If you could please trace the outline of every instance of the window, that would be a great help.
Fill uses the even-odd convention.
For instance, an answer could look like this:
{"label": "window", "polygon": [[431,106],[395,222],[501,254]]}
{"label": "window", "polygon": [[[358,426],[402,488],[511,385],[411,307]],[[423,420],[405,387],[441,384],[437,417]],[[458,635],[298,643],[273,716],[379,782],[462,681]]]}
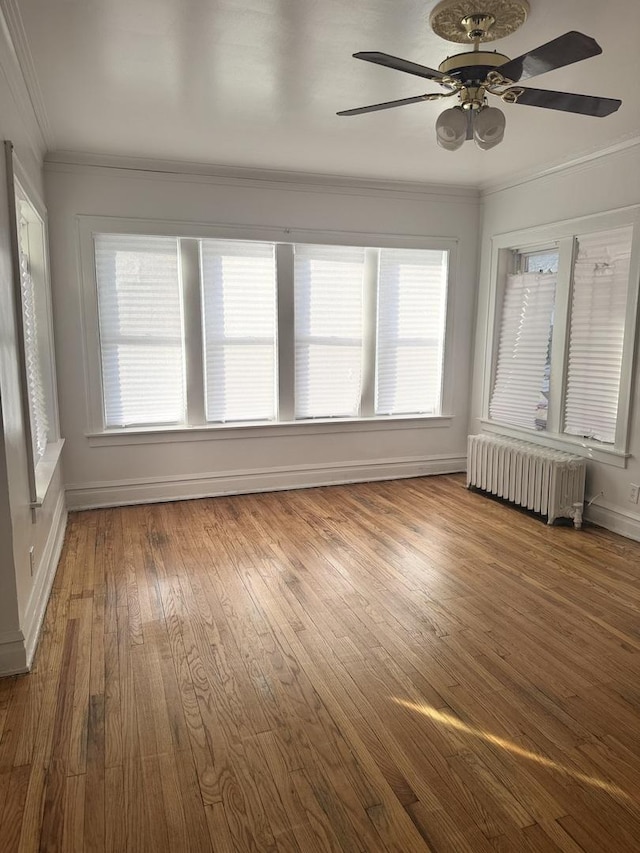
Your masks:
{"label": "window", "polygon": [[20,375],[30,503],[33,509],[42,505],[56,469],[63,443],[59,435],[57,411],[50,289],[49,285],[46,210],[35,192],[30,189],[28,179],[14,155],[12,143],[6,140],[5,148],[8,197],[14,201],[10,209],[11,241],[13,272],[14,298],[21,318],[16,331],[19,343]]}
{"label": "window", "polygon": [[449,251],[445,250],[401,249],[99,233],[93,235],[95,279],[96,351],[100,353],[98,395],[92,398],[97,430],[200,427],[225,424],[246,424],[440,414]]}
{"label": "window", "polygon": [[50,435],[49,410],[44,375],[46,352],[43,344],[46,339],[41,328],[46,317],[39,308],[38,274],[35,268],[37,261],[37,254],[33,245],[33,230],[37,223],[28,202],[23,199],[18,201],[19,231],[20,276],[23,316],[24,343],[27,384],[31,425],[31,438],[33,458],[36,467],[45,454]]}
{"label": "window", "polygon": [[632,229],[628,228],[605,233],[578,237],[572,289],[565,409],[565,431],[570,434],[591,438],[608,443],[614,443],[615,437],[625,333],[625,321],[629,282]]}
{"label": "window", "polygon": [[276,276],[274,244],[205,240],[201,244],[206,400],[206,417],[209,422],[272,420],[276,417]]}
{"label": "window", "polygon": [[95,245],[105,426],[118,427],[182,423],[185,419],[184,358],[184,343],[178,263],[178,241],[174,238],[115,235],[97,235]]}
{"label": "window", "polygon": [[508,275],[503,303],[496,373],[490,408],[491,417],[497,421],[531,429],[544,430],[547,425],[554,305],[557,277],[556,273],[525,272]]}
{"label": "window", "polygon": [[376,414],[438,413],[440,404],[444,333],[446,284],[448,252],[439,251],[415,251],[384,249],[380,251],[378,285],[376,400],[375,408]]}
{"label": "window", "polygon": [[352,417],[359,414],[362,370],[364,249],[347,247],[296,246],[294,274],[295,290],[295,406],[296,418],[329,417],[333,416]]}
{"label": "window", "polygon": [[[632,247],[638,226],[635,212],[601,215],[593,225],[612,226],[568,234],[559,227],[555,247],[513,250],[500,246],[498,300],[497,335],[488,412],[490,422],[532,431],[577,447],[586,444],[624,454],[627,439],[631,383],[631,369],[637,301],[638,273],[632,266]],[[541,232],[552,233],[552,225]]]}
{"label": "window", "polygon": [[538,251],[523,253],[519,256],[519,260],[518,267],[521,272],[530,273],[558,273],[559,253],[555,250],[551,249],[544,251]]}

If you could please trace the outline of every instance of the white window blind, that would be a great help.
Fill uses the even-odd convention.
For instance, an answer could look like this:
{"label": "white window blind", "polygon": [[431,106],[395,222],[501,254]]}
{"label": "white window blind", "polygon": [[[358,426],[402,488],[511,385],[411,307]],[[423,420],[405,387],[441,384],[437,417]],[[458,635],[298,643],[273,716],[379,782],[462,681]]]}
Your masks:
{"label": "white window blind", "polygon": [[425,413],[434,415],[440,411],[448,256],[445,251],[381,249],[379,262],[375,414]]}
{"label": "white window blind", "polygon": [[178,254],[178,242],[176,238],[111,234],[95,236],[95,248],[105,425],[109,427],[180,423],[185,420],[184,346]]}
{"label": "white window blind", "polygon": [[23,324],[25,355],[34,463],[36,465],[45,453],[49,434],[47,398],[43,378],[43,373],[40,350],[40,338],[38,332],[37,302],[34,283],[29,268],[29,259],[25,251],[20,251],[20,274],[22,298]]}
{"label": "white window blind", "polygon": [[547,422],[551,343],[557,274],[522,273],[508,276],[503,304],[495,380],[490,405],[490,417],[499,422],[534,429],[545,429]]}
{"label": "white window blind", "polygon": [[330,417],[335,416],[349,417],[358,415],[360,407],[362,367],[364,248],[313,246],[296,246],[294,265],[295,289],[295,410],[296,418]]}
{"label": "white window blind", "polygon": [[276,272],[274,244],[233,241],[206,240],[201,242],[201,259],[204,314],[203,318],[205,358],[206,415],[208,421],[273,420],[276,416]]}
{"label": "white window blind", "polygon": [[615,439],[625,326],[627,295],[629,280],[632,231],[630,227],[577,238],[578,250],[574,270],[570,320],[569,350],[565,407],[565,432],[595,439],[612,444]]}

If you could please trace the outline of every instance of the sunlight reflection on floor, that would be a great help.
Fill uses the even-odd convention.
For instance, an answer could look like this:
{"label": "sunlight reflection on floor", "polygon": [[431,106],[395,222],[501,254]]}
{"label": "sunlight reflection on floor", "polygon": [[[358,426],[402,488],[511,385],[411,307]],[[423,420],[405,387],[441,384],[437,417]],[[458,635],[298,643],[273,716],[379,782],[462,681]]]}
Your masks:
{"label": "sunlight reflection on floor", "polygon": [[438,723],[463,732],[526,759],[605,791],[613,796],[629,800],[633,799],[622,789],[614,784],[567,767],[541,755],[523,748],[508,740],[468,725],[456,717],[425,704],[418,704],[402,699],[393,697],[393,701],[410,710],[423,714]]}

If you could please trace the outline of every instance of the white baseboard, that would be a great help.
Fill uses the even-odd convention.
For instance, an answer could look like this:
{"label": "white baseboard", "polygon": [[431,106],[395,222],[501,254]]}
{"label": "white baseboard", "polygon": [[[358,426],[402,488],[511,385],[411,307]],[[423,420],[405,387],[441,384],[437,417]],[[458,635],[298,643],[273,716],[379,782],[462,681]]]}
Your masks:
{"label": "white baseboard", "polygon": [[28,671],[24,636],[21,631],[12,631],[0,633],[0,677],[4,677],[18,674],[22,674]]}
{"label": "white baseboard", "polygon": [[585,512],[585,519],[597,525],[636,541],[640,541],[640,517],[610,505],[593,503]]}
{"label": "white baseboard", "polygon": [[61,490],[53,513],[50,532],[40,561],[36,570],[33,587],[26,609],[23,628],[25,649],[26,665],[27,670],[31,668],[46,608],[49,598],[61,552],[67,523],[67,511],[65,503],[65,492]]}
{"label": "white baseboard", "polygon": [[308,465],[227,471],[220,473],[205,473],[188,477],[173,476],[67,485],[67,505],[70,510],[77,510],[104,507],[270,491],[296,489],[361,482],[416,477],[435,474],[456,473],[466,470],[466,455],[440,454],[426,457],[399,458],[308,466]]}

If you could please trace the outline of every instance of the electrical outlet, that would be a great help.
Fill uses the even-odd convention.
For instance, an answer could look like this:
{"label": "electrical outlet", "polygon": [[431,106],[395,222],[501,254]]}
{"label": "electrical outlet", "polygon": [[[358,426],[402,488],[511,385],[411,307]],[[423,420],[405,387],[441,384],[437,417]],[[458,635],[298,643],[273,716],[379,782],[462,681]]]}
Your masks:
{"label": "electrical outlet", "polygon": [[633,503],[638,504],[640,495],[640,485],[636,484],[631,484],[630,487],[629,497],[629,501]]}
{"label": "electrical outlet", "polygon": [[31,546],[29,550],[30,571],[31,577],[33,577],[34,571],[35,550],[34,546]]}

